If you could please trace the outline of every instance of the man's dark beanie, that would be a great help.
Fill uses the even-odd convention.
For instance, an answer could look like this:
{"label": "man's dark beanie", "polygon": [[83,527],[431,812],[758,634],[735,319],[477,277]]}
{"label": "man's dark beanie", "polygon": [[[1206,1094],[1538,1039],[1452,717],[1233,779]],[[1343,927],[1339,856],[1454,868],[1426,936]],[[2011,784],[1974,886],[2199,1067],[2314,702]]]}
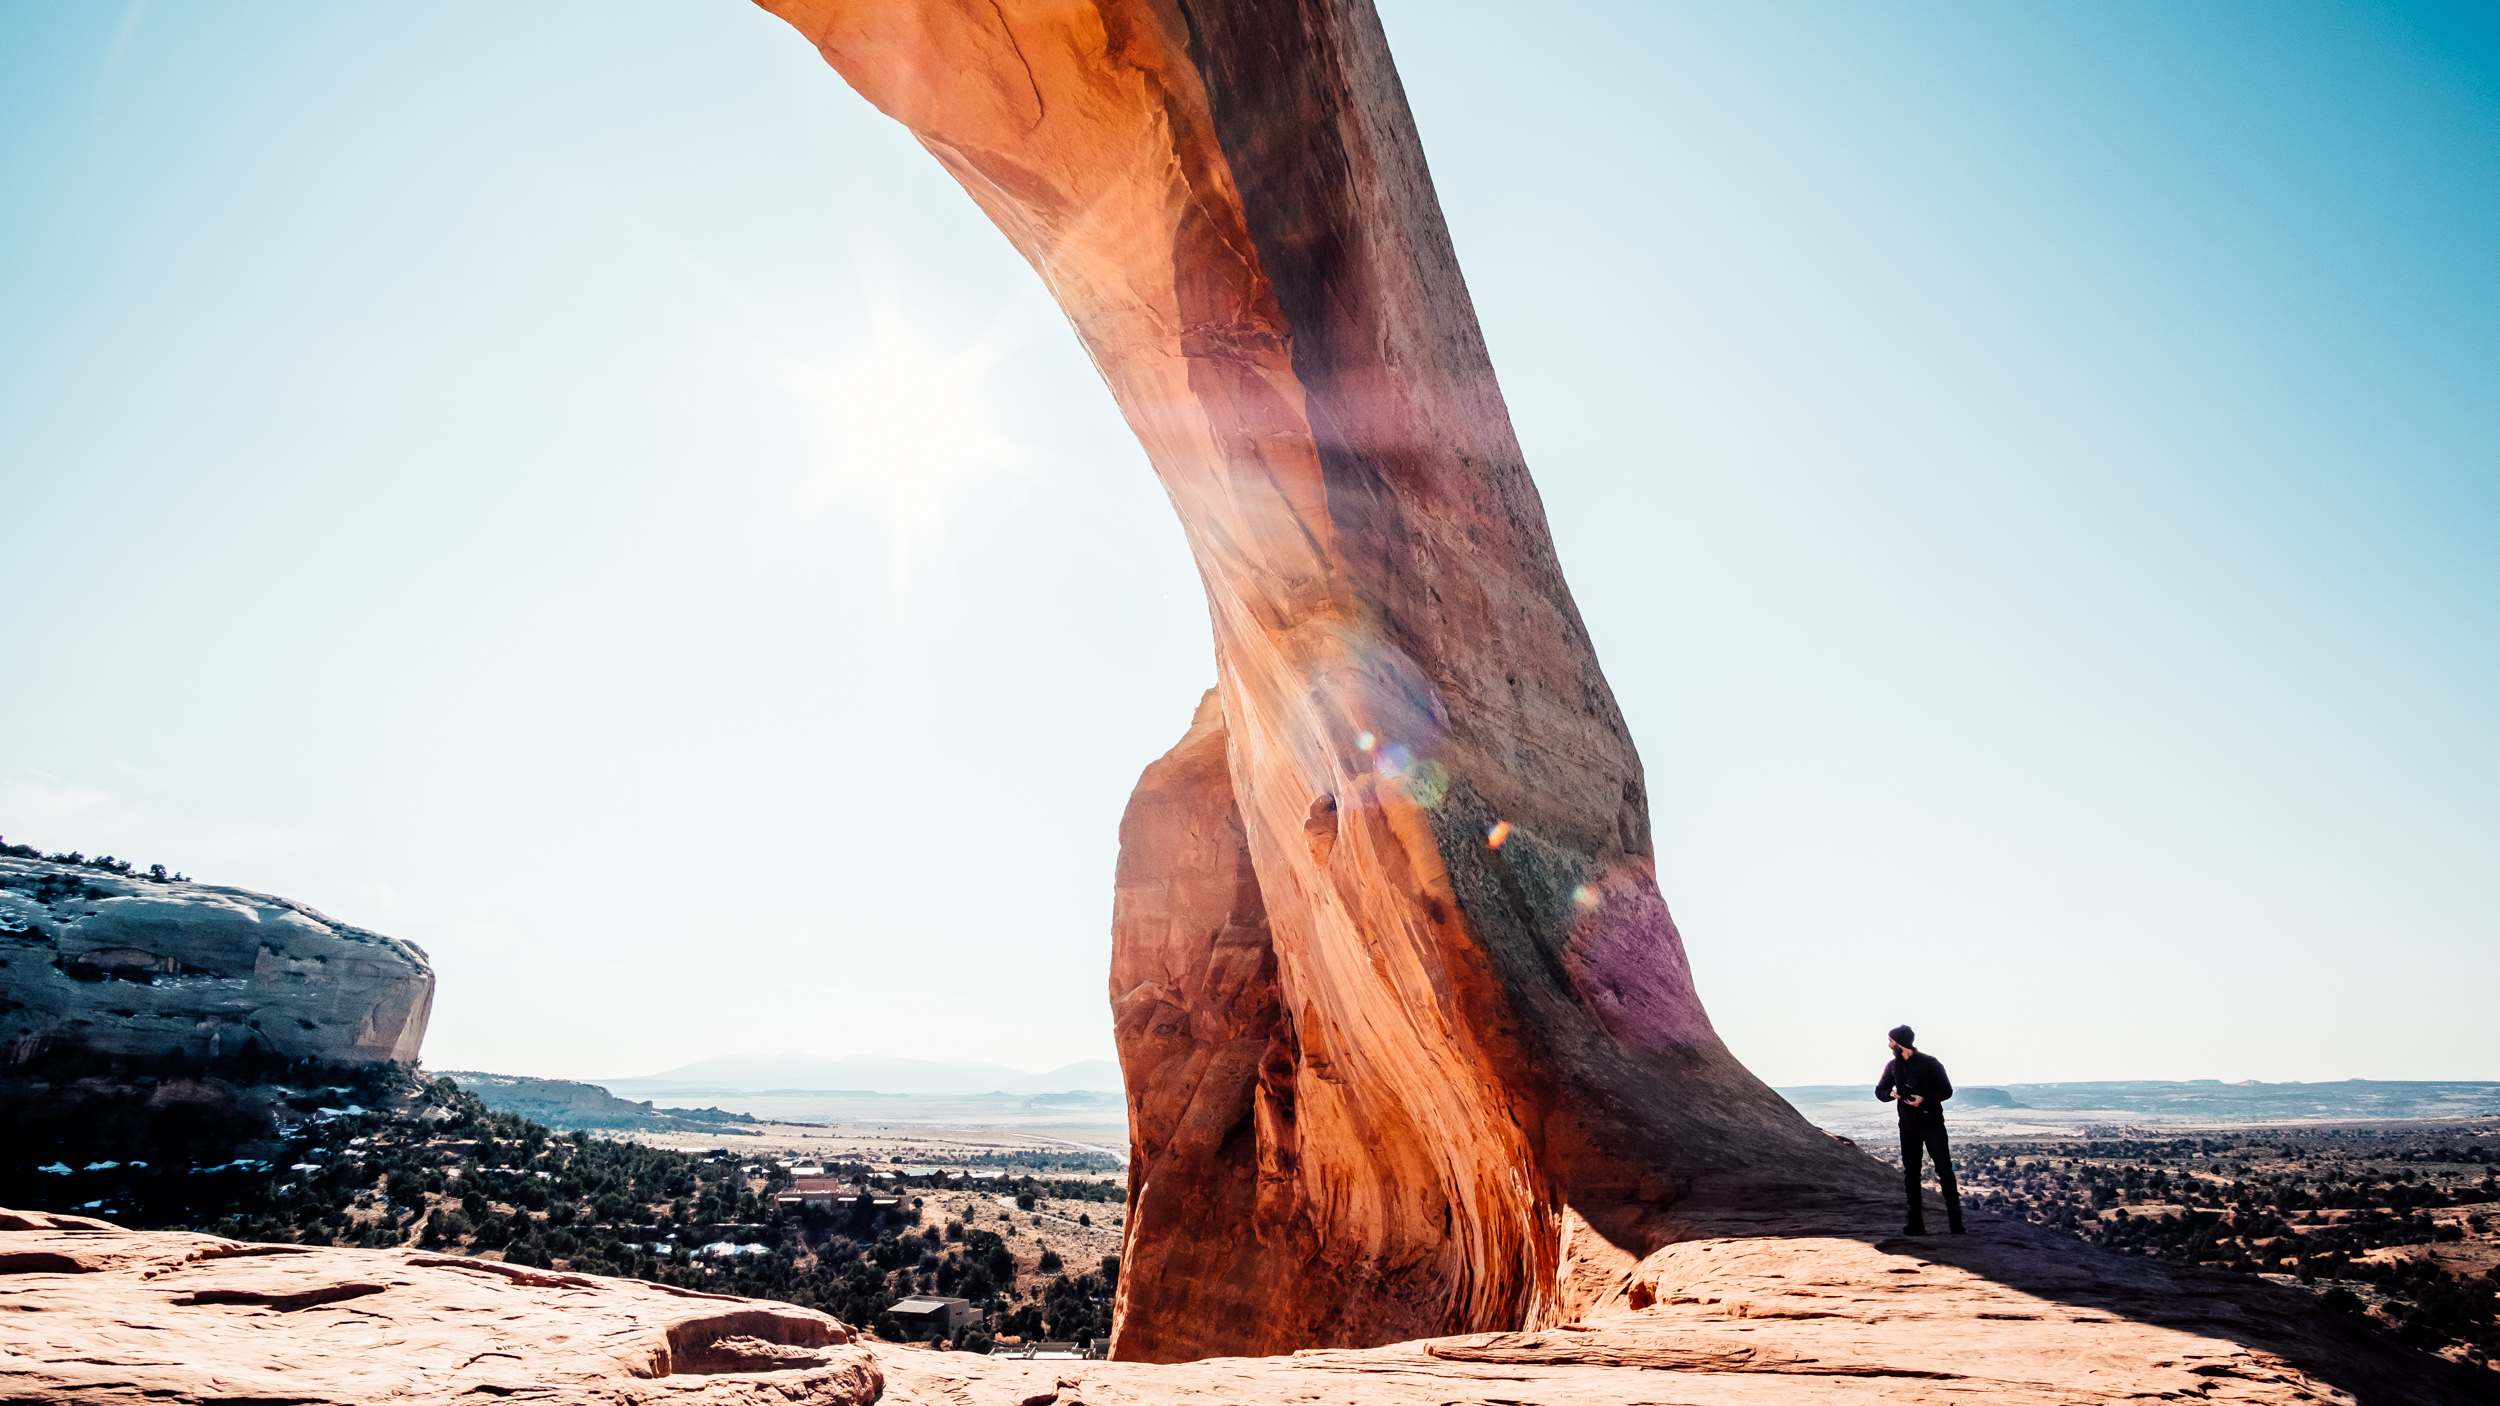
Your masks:
{"label": "man's dark beanie", "polygon": [[1913,1029],[1907,1025],[1899,1025],[1888,1032],[1888,1037],[1893,1041],[1905,1047],[1915,1048],[1915,1037]]}

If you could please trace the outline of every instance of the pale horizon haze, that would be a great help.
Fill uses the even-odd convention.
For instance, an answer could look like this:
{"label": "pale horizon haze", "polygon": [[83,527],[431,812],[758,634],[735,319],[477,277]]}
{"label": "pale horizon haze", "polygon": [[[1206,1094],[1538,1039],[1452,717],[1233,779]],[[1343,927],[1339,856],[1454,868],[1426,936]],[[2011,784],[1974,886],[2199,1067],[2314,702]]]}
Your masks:
{"label": "pale horizon haze", "polygon": [[[1105,981],[1116,823],[1140,768],[1178,739],[1213,672],[1204,604],[1171,508],[1039,280],[938,167],[777,19],[734,0],[369,7],[134,3],[0,9],[0,593],[12,620],[0,707],[0,835],[279,894],[426,947],[441,979],[426,1063],[552,1077],[621,1077],[745,1051],[975,1060],[1034,1070],[1113,1055]],[[1497,5],[1383,0],[1382,12],[1478,313],[1573,589],[1645,761],[1663,885],[1719,1033],[1774,1085],[1871,1082],[1902,1020],[1969,1085],[2089,1079],[2500,1079],[2500,14],[2476,6]]]}

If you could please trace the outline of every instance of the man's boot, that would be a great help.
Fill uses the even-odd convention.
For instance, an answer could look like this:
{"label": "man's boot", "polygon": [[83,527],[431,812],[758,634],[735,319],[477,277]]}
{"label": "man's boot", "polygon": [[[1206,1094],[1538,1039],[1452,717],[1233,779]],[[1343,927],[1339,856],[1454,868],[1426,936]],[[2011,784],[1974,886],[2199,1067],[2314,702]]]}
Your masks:
{"label": "man's boot", "polygon": [[1957,1203],[1948,1207],[1948,1217],[1949,1233],[1957,1235],[1966,1234],[1960,1208]]}

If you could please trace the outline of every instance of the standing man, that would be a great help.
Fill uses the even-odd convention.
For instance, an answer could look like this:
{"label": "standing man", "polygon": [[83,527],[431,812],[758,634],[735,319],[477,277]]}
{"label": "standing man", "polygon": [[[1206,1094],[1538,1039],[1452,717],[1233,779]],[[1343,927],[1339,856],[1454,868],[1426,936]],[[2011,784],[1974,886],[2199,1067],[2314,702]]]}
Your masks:
{"label": "standing man", "polygon": [[1954,1092],[1943,1066],[1935,1057],[1915,1050],[1913,1028],[1903,1024],[1889,1031],[1888,1044],[1893,1054],[1874,1092],[1879,1101],[1897,1101],[1908,1214],[1905,1235],[1926,1235],[1921,1187],[1922,1152],[1932,1155],[1948,1214],[1950,1233],[1964,1234],[1957,1184],[1950,1158],[1942,1106]]}

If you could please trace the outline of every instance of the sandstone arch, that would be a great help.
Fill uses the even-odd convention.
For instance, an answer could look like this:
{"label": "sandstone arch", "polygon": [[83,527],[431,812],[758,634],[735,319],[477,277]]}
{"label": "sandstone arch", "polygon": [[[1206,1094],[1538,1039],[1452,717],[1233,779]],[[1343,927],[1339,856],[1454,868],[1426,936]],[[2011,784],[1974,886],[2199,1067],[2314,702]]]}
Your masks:
{"label": "sandstone arch", "polygon": [[1052,289],[1144,446],[1182,521],[1210,603],[1219,680],[1178,748],[1146,772],[1123,825],[1112,988],[1132,1113],[1132,1206],[1114,1355],[1152,1361],[1357,1344],[1551,1322],[1621,1289],[1625,1270],[1656,1247],[1732,1218],[1882,1195],[1874,1163],[1809,1126],[1732,1058],[1711,1030],[1654,875],[1641,766],[1567,589],[1470,305],[1377,17],[1363,0],[764,0],[952,172]]}

